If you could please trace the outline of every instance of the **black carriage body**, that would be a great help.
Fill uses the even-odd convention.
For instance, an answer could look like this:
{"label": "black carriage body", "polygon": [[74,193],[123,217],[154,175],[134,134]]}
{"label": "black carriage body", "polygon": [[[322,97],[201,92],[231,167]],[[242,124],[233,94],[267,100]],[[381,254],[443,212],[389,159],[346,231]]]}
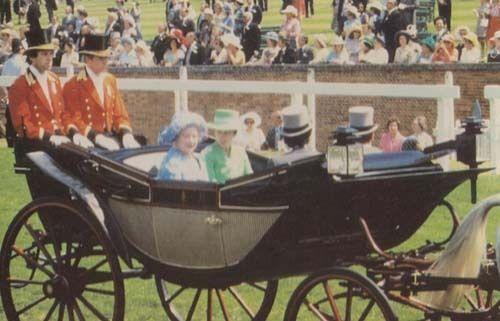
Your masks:
{"label": "black carriage body", "polygon": [[265,165],[266,160],[252,154],[251,161],[257,173],[218,185],[209,183],[157,181],[153,173],[167,150],[163,146],[113,152],[88,152],[68,145],[52,155],[57,166],[71,174],[96,195],[107,219],[105,225],[115,231],[111,236],[113,243],[126,243],[124,253],[137,259],[151,272],[169,281],[187,286],[221,288],[243,282],[275,279],[287,276],[309,273],[336,265],[349,264],[356,256],[365,255],[371,252],[358,219],[366,220],[376,241],[384,249],[401,244],[415,232],[447,194],[464,181],[482,170],[445,171],[428,161],[412,167],[370,171],[351,179],[337,180],[326,172],[323,156],[313,157],[292,165],[266,170]]}

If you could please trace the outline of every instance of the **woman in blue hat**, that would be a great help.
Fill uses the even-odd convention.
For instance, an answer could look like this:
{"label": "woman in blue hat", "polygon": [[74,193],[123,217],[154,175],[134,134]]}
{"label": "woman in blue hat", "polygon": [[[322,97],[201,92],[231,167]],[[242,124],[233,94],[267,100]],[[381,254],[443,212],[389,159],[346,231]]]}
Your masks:
{"label": "woman in blue hat", "polygon": [[203,160],[195,151],[195,150],[202,138],[206,136],[207,129],[205,121],[200,115],[186,111],[176,113],[172,119],[171,124],[160,134],[159,143],[173,146],[168,151],[161,164],[157,178],[161,180],[203,181],[208,181],[208,176],[205,164]]}

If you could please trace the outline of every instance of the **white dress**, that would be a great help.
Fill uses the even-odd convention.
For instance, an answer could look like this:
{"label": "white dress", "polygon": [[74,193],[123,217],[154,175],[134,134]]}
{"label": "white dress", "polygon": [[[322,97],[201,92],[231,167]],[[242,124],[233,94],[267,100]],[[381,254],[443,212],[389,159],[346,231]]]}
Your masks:
{"label": "white dress", "polygon": [[474,47],[470,50],[463,48],[460,59],[460,63],[479,63],[481,60],[481,52],[479,48],[478,47]]}
{"label": "white dress", "polygon": [[241,146],[248,150],[255,151],[260,151],[262,146],[265,141],[265,136],[263,132],[260,128],[255,128],[249,133],[246,129],[238,131],[234,141],[236,144]]}

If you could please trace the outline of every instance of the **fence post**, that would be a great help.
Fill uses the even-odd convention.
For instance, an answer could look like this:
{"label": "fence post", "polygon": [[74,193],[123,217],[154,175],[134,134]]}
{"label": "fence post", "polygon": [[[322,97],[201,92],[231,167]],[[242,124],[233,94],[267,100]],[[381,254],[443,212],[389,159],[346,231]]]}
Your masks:
{"label": "fence post", "polygon": [[[180,97],[180,105],[179,103],[180,110],[188,110],[188,91],[186,90],[181,90],[179,95]],[[181,66],[179,70],[180,75],[179,76],[180,80],[182,81],[186,81],[188,80],[187,69],[185,66]]]}
{"label": "fence post", "polygon": [[495,169],[495,174],[500,174],[500,86],[486,86],[485,89],[485,96],[489,101],[489,105],[490,117],[489,126],[490,144],[491,162]]}
{"label": "fence post", "polygon": [[[453,139],[455,136],[455,126],[454,103],[453,98],[444,97],[442,98],[438,98],[437,103],[437,113],[436,130],[435,134],[437,143],[444,142]],[[448,170],[450,165],[450,157],[447,156],[439,159],[439,162],[443,168],[443,169]],[[445,85],[453,86],[453,76],[452,72],[448,71],[445,74]]]}
{"label": "fence post", "polygon": [[[313,94],[308,94],[307,97],[307,107],[309,108],[309,112],[311,117],[312,129],[310,140],[310,146],[314,147],[315,149],[317,148],[316,141],[317,132],[316,127],[316,96]],[[315,81],[315,70],[311,68],[312,69],[308,69],[307,77],[307,81],[309,85],[314,85]]]}

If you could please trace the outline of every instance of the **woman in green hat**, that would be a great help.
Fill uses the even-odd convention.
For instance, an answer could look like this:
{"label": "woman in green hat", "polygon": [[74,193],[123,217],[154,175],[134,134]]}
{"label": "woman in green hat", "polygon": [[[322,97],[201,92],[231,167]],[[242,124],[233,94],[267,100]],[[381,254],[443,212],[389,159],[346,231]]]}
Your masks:
{"label": "woman in green hat", "polygon": [[222,184],[228,180],[243,176],[252,174],[253,172],[248,156],[244,148],[233,144],[233,140],[237,132],[241,128],[239,113],[236,111],[223,109],[216,110],[213,122],[208,124],[208,128],[215,130],[215,135],[216,141],[205,149],[203,153],[210,181]]}

